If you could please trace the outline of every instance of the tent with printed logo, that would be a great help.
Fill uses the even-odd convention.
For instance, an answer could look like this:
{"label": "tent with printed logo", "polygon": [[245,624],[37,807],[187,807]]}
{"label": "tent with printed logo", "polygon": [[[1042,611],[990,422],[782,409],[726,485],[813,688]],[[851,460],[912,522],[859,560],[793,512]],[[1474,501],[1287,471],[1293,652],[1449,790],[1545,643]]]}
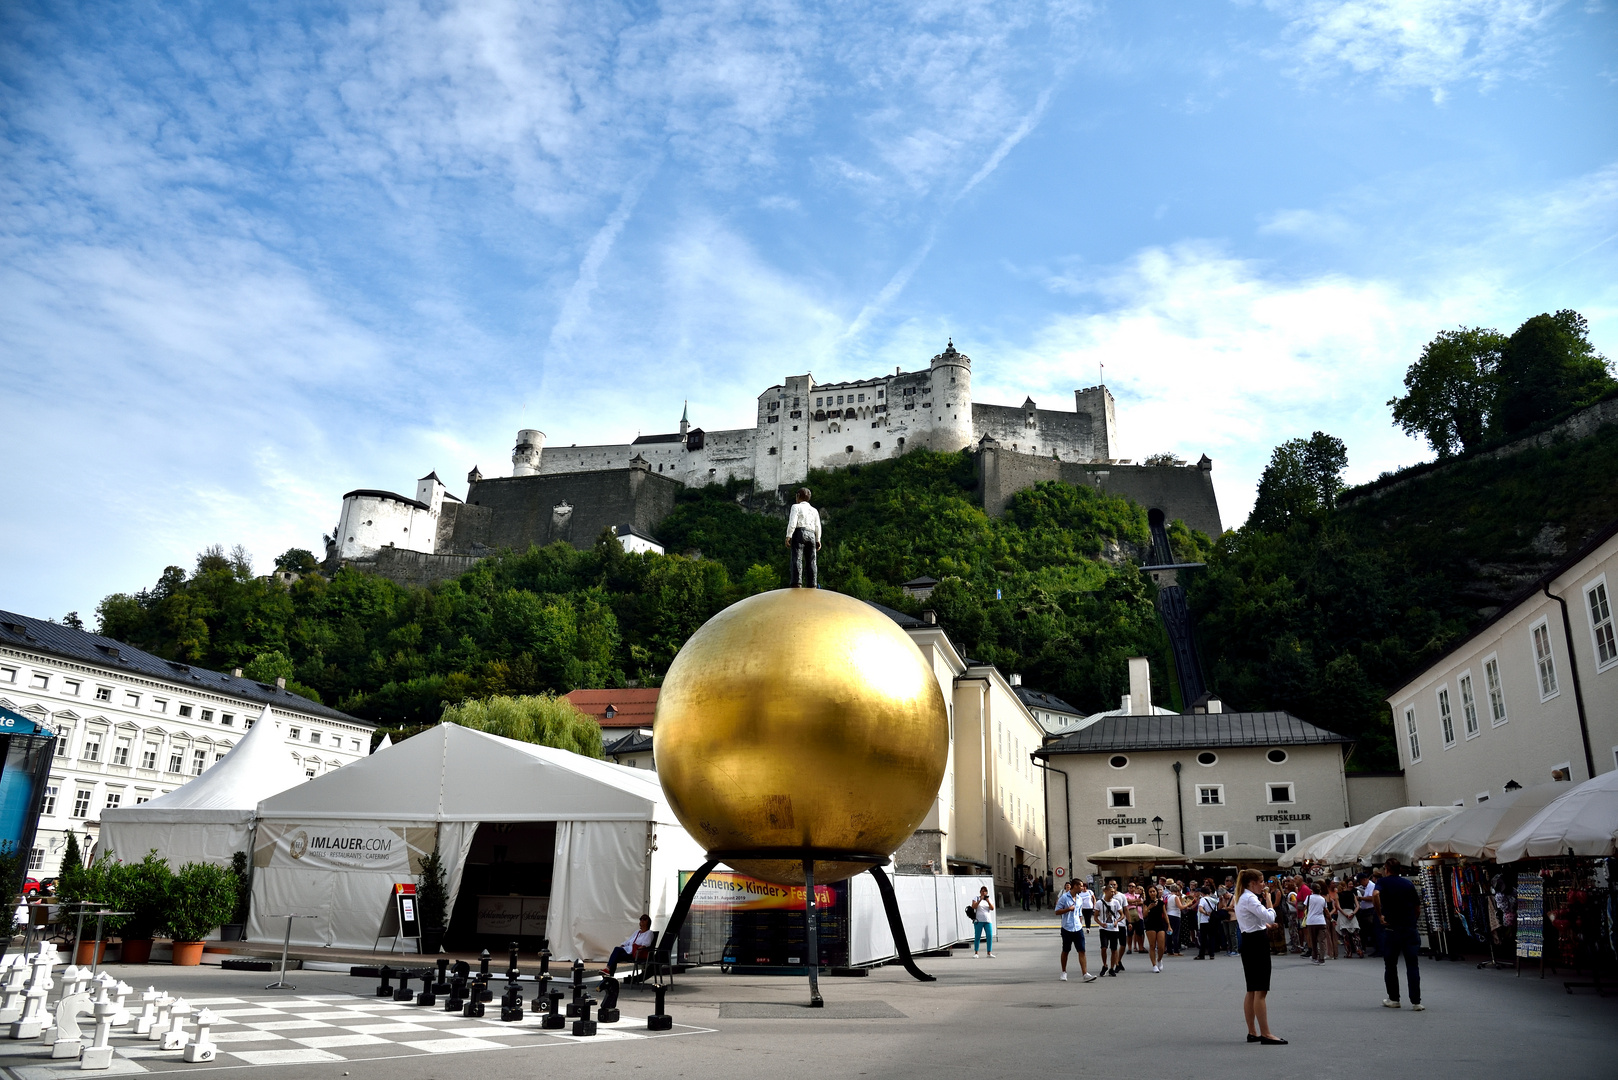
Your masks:
{"label": "tent with printed logo", "polygon": [[229,866],[235,853],[249,851],[257,806],[262,800],[304,783],[305,776],[285,744],[285,732],[267,707],[234,748],[199,776],[164,795],[141,804],[102,811],[98,857],[112,856],[126,862],[137,861],[154,849],[174,870],[191,861]]}
{"label": "tent with printed logo", "polygon": [[[423,855],[438,852],[448,881],[452,931],[468,920],[513,919],[509,938],[543,929],[556,959],[602,959],[633,929],[639,913],[649,912],[660,929],[677,900],[679,870],[693,870],[705,860],[703,851],[676,821],[654,771],[621,766],[562,750],[503,738],[452,724],[443,724],[266,800],[259,807],[249,939],[280,943],[290,914],[316,916],[293,921],[292,939],[299,944],[367,948],[390,944],[393,885],[418,882]],[[488,911],[460,899],[475,843],[482,852],[471,869],[495,882],[500,861],[514,854],[523,836],[555,836],[543,857],[549,866],[541,925],[491,897]]]}

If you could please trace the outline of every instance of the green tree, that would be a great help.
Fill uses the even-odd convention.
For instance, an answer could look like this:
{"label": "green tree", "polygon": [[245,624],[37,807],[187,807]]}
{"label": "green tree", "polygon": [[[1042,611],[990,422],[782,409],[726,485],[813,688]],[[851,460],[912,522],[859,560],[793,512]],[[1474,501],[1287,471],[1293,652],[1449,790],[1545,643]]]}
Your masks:
{"label": "green tree", "polygon": [[1590,404],[1615,387],[1607,359],[1596,351],[1588,339],[1588,322],[1578,312],[1563,309],[1554,315],[1540,314],[1525,321],[1503,345],[1497,370],[1498,396],[1494,414],[1497,430],[1505,436],[1515,435],[1534,424]]}
{"label": "green tree", "polygon": [[442,716],[443,721],[519,741],[554,747],[595,758],[603,757],[601,730],[597,722],[561,697],[549,695],[516,697],[498,696],[446,706]]}
{"label": "green tree", "polygon": [[313,553],[306,549],[298,548],[290,548],[275,559],[275,565],[278,571],[292,572],[302,574],[318,572],[319,565]]}
{"label": "green tree", "polygon": [[1342,472],[1347,467],[1347,453],[1343,441],[1317,430],[1309,439],[1292,439],[1275,448],[1269,463],[1261,476],[1249,525],[1265,531],[1282,531],[1299,518],[1335,507],[1338,494],[1343,490]]}
{"label": "green tree", "polygon": [[1494,374],[1507,339],[1497,331],[1480,327],[1439,332],[1405,373],[1406,396],[1389,400],[1395,422],[1409,434],[1423,436],[1442,459],[1478,448],[1484,438],[1497,392]]}

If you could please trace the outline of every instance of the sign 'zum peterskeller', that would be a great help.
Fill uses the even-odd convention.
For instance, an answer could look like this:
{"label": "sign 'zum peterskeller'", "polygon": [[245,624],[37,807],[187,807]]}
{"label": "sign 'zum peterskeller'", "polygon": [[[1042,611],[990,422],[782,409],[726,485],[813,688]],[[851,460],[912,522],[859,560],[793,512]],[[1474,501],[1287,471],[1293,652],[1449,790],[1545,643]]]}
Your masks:
{"label": "sign 'zum peterskeller'", "polygon": [[1311,815],[1307,813],[1297,814],[1283,811],[1275,814],[1257,815],[1255,819],[1258,822],[1294,822],[1311,820]]}

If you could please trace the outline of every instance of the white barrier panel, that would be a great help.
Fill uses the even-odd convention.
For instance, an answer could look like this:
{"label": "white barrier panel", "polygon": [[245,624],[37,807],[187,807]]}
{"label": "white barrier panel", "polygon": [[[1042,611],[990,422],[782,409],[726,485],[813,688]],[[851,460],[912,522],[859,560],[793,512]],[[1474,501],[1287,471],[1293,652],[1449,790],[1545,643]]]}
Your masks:
{"label": "white barrier panel", "polygon": [[[911,953],[918,954],[972,941],[973,930],[964,908],[985,885],[993,891],[993,881],[985,876],[891,875]],[[867,872],[850,879],[849,958],[850,966],[865,966],[897,959],[897,952],[876,882]]]}

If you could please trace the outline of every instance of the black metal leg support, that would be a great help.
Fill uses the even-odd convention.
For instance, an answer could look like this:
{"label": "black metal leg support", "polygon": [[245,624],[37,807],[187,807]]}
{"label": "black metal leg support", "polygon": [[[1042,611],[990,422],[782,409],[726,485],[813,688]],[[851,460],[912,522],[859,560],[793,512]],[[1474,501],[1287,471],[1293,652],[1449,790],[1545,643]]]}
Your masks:
{"label": "black metal leg support", "polygon": [[656,973],[660,973],[669,962],[670,951],[677,939],[680,931],[701,885],[712,870],[719,864],[719,860],[711,859],[706,861],[687,883],[679,896],[676,907],[660,937],[654,959]]}
{"label": "black metal leg support", "polygon": [[812,1009],[825,1006],[818,987],[819,950],[818,945],[818,917],[813,869],[813,861],[805,859],[803,863],[806,892],[805,916],[806,920],[806,941],[808,972],[811,995],[809,1005]]}
{"label": "black metal leg support", "polygon": [[914,978],[920,981],[935,981],[936,977],[922,971],[915,963],[909,947],[895,892],[889,878],[880,866],[871,866],[870,872],[878,885],[901,963]]}

